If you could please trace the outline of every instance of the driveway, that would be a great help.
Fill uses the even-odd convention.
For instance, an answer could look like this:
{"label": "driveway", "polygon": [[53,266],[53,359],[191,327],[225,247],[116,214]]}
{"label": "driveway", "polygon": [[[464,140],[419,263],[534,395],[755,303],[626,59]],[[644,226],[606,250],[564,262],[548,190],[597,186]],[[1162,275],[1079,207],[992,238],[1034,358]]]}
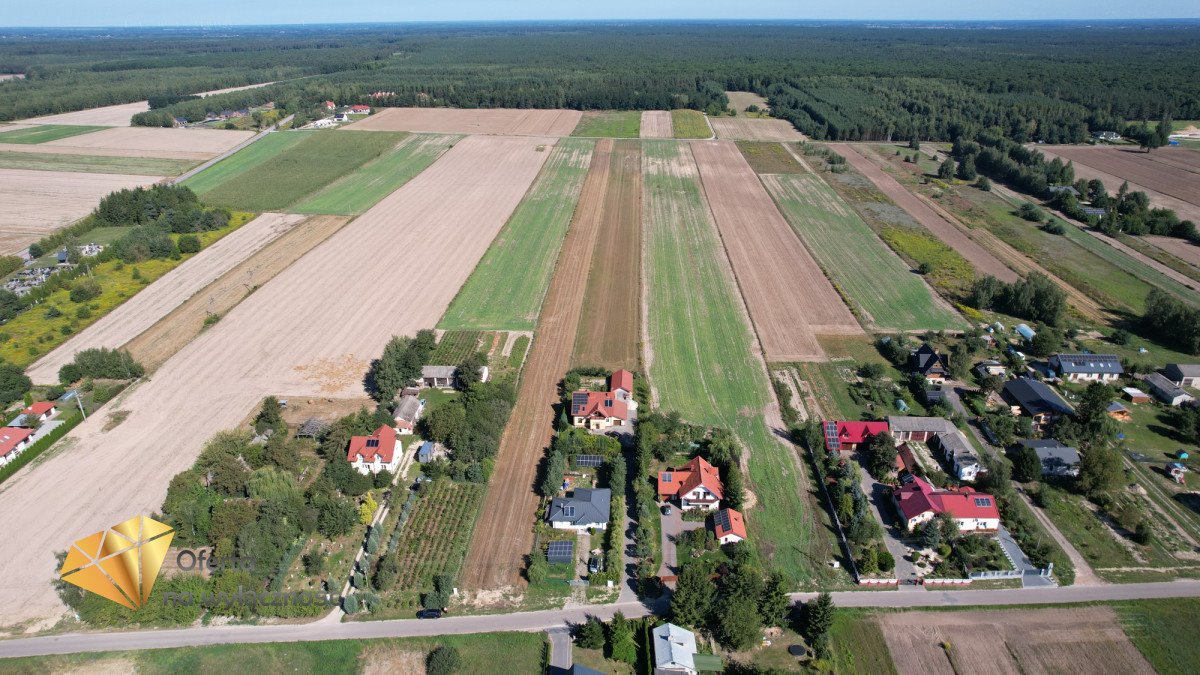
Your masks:
{"label": "driveway", "polygon": [[875,481],[864,469],[861,473],[861,488],[868,498],[868,503],[875,517],[882,527],[885,546],[894,558],[896,578],[901,581],[900,590],[923,590],[923,586],[905,584],[904,582],[917,578],[916,568],[911,561],[906,558],[909,554],[906,546],[902,540],[903,533],[895,523],[896,519],[892,517],[892,508],[886,496],[886,486]]}
{"label": "driveway", "polygon": [[703,528],[706,524],[702,521],[683,521],[682,516],[682,510],[673,504],[670,515],[661,515],[661,506],[660,511],[662,529],[661,536],[661,545],[663,556],[663,561],[659,571],[659,576],[677,576],[679,572],[676,543],[678,536],[684,532]]}
{"label": "driveway", "polygon": [[996,538],[1013,567],[1022,573],[1022,585],[1026,588],[1044,588],[1058,585],[1052,578],[1042,576],[1038,567],[1024,553],[1010,533],[1002,524]]}
{"label": "driveway", "polygon": [[572,642],[569,628],[563,627],[557,627],[546,631],[551,644],[548,672],[552,675],[566,675],[571,672],[573,664]]}

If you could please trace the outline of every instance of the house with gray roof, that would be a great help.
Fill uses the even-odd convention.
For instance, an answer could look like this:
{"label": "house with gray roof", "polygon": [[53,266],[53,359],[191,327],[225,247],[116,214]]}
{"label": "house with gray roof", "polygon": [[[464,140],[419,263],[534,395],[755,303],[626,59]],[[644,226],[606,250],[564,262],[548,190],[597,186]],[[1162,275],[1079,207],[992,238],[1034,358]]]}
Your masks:
{"label": "house with gray roof", "polygon": [[952,466],[955,476],[961,481],[974,481],[982,468],[981,463],[973,450],[964,434],[956,428],[951,427],[949,431],[936,434],[936,444],[943,454],[946,461]]}
{"label": "house with gray roof", "polygon": [[1119,378],[1124,372],[1120,359],[1116,354],[1080,354],[1056,354],[1049,359],[1049,366],[1061,379],[1071,382],[1110,382]]}
{"label": "house with gray roof", "polygon": [[606,529],[610,518],[611,489],[576,488],[571,496],[552,499],[546,521],[554,528],[579,530],[592,529]]}
{"label": "house with gray roof", "polygon": [[1078,476],[1079,472],[1080,456],[1077,449],[1065,445],[1055,439],[1031,439],[1021,441],[1022,446],[1034,450],[1041,462],[1042,467],[1041,472],[1043,476]]}
{"label": "house with gray roof", "polygon": [[1195,398],[1160,373],[1155,372],[1148,375],[1145,380],[1150,390],[1150,393],[1166,404],[1172,406],[1178,406],[1195,401]]}
{"label": "house with gray roof", "polygon": [[694,633],[671,623],[667,623],[652,630],[653,648],[655,662],[654,675],[697,675],[698,671],[695,661],[697,647]]}
{"label": "house with gray roof", "polygon": [[889,416],[887,419],[890,433],[897,442],[915,441],[926,442],[938,433],[953,431],[954,426],[950,421],[940,417],[902,416]]}
{"label": "house with gray roof", "polygon": [[1200,364],[1169,364],[1162,370],[1166,378],[1179,387],[1189,387],[1196,388],[1199,381],[1200,383]]}
{"label": "house with gray roof", "polygon": [[1001,396],[1011,406],[1012,415],[1024,414],[1033,418],[1034,427],[1039,430],[1050,423],[1073,412],[1071,407],[1052,389],[1043,382],[1031,378],[1019,377],[1005,383]]}

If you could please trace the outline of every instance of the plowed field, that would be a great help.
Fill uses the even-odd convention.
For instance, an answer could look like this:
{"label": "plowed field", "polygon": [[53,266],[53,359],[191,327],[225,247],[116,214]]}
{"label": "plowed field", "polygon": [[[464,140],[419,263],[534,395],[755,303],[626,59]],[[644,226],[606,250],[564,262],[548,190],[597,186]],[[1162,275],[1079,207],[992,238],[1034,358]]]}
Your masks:
{"label": "plowed field", "polygon": [[798,141],[805,140],[805,136],[796,130],[793,125],[785,120],[768,118],[744,118],[710,117],[708,121],[719,139],[761,141]]}
{"label": "plowed field", "polygon": [[185,152],[203,154],[205,159],[213,157],[227,151],[254,136],[254,132],[248,131],[193,129],[179,129],[136,127],[107,129],[77,136],[49,141],[43,145],[54,147],[70,147],[78,150],[80,154],[88,154],[88,149],[118,150],[140,153],[140,156],[153,157],[159,152]]}
{"label": "plowed field", "polygon": [[672,125],[672,120],[670,111],[643,111],[641,115],[640,138],[672,138],[673,134]]}
{"label": "plowed field", "polygon": [[345,128],[349,130],[374,131],[403,131],[471,134],[569,136],[581,119],[582,112],[572,110],[492,109],[421,108],[386,108]]}
{"label": "plowed field", "polygon": [[1097,146],[1036,146],[1050,159],[1056,157],[1074,162],[1076,178],[1100,179],[1111,193],[1115,193],[1123,181],[1129,181],[1131,191],[1145,191],[1153,206],[1175,210],[1180,218],[1200,221],[1200,165],[1191,155],[1199,154],[1176,148],[1165,148],[1149,153],[1129,147]]}
{"label": "plowed field", "polygon": [[148,100],[129,103],[45,116],[20,121],[25,124],[52,124],[75,125],[88,125],[122,127],[129,126],[133,115],[142,112],[150,111]]}

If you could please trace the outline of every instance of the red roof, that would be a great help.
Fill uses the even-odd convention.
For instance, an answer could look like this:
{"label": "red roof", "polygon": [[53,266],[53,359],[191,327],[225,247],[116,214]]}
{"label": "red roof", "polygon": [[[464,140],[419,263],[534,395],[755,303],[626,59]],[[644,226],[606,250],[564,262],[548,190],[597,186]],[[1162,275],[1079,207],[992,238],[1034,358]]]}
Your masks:
{"label": "red roof", "polygon": [[831,430],[830,425],[835,425],[837,440],[842,444],[856,444],[863,443],[868,437],[889,432],[889,427],[887,421],[869,421],[865,422],[849,421],[825,421],[826,449],[836,449],[837,445],[831,446],[829,432]]}
{"label": "red roof", "polygon": [[350,109],[354,111],[370,110],[370,106],[360,104],[352,105]]}
{"label": "red roof", "polygon": [[47,402],[37,402],[26,408],[22,412],[22,414],[39,416],[51,411],[56,407],[54,403],[46,401]]}
{"label": "red roof", "polygon": [[0,429],[0,456],[6,456],[12,452],[18,444],[27,439],[34,433],[32,429],[8,427],[4,427]]}
{"label": "red roof", "polygon": [[696,456],[680,469],[659,472],[658,491],[659,495],[664,496],[690,492],[699,486],[703,486],[718,499],[723,498],[723,489],[718,470],[701,457]]}
{"label": "red roof", "polygon": [[610,380],[610,390],[614,391],[621,390],[632,393],[633,389],[633,375],[629,370],[620,369],[612,373]]}
{"label": "red roof", "polygon": [[934,514],[947,513],[956,519],[999,519],[1000,515],[994,499],[991,495],[977,492],[967,486],[956,490],[938,490],[918,476],[912,482],[897,489],[895,495],[900,510],[907,521],[931,510]]}
{"label": "red roof", "polygon": [[324,102],[324,107],[331,109],[337,106],[335,104],[332,100],[328,100]]}
{"label": "red roof", "polygon": [[374,462],[377,456],[383,464],[390,464],[393,458],[396,442],[396,434],[395,429],[387,425],[382,425],[370,436],[355,436],[351,438],[347,457],[348,461],[353,462],[359,458],[368,463]]}
{"label": "red roof", "polygon": [[744,540],[748,538],[743,515],[739,511],[727,508],[719,511],[714,520],[714,526],[715,534],[718,539],[730,534],[735,535]]}
{"label": "red roof", "polygon": [[[628,407],[626,402],[616,398],[612,392],[592,392],[580,389],[576,391],[572,397],[572,405],[571,416],[576,417],[607,418],[612,417],[623,421],[628,419]],[[576,401],[580,394],[586,394],[586,400]]]}

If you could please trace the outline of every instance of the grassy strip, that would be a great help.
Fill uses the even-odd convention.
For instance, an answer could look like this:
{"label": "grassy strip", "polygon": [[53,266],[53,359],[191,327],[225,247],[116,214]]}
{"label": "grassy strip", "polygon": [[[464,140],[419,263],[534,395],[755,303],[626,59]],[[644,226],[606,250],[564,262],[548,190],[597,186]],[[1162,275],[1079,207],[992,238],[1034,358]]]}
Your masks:
{"label": "grassy strip", "polygon": [[807,173],[806,169],[789,153],[782,143],[776,142],[750,141],[736,141],[736,144],[744,157],[757,174],[800,174]]}
{"label": "grassy strip", "polygon": [[671,111],[673,137],[679,139],[707,139],[712,137],[713,133],[704,115],[698,111],[687,109],[677,109]]}
{"label": "grassy strip", "polygon": [[880,234],[886,243],[903,257],[919,265],[928,264],[932,269],[928,277],[933,286],[951,297],[958,297],[969,287],[975,276],[975,270],[963,256],[940,240],[927,233],[900,227],[885,227]]}
{"label": "grassy strip", "polygon": [[221,185],[235,180],[243,174],[250,173],[279,154],[303,141],[317,131],[289,131],[269,134],[232,155],[183,182],[197,194],[203,196]]}
{"label": "grassy strip", "polygon": [[1120,250],[1113,247],[1071,224],[1063,223],[1066,228],[1066,236],[1097,256],[1109,262],[1115,267],[1126,271],[1146,282],[1167,291],[1188,302],[1196,303],[1198,299],[1196,293],[1169,276]]}
{"label": "grassy strip", "polygon": [[1200,270],[1168,251],[1139,237],[1120,233],[1118,240],[1141,253],[1194,280],[1200,281]]}
{"label": "grassy strip", "polygon": [[38,125],[29,127],[0,132],[0,143],[25,144],[39,144],[51,141],[94,132],[108,128],[103,126],[65,125]]}
{"label": "grassy strip", "polygon": [[1200,644],[1194,637],[1194,617],[1200,616],[1200,599],[1191,598],[1131,601],[1113,604],[1126,634],[1158,674],[1167,675],[1194,673],[1200,660]]}
{"label": "grassy strip", "polygon": [[571,135],[577,137],[626,138],[639,138],[640,128],[641,111],[590,111],[584,113]]}
{"label": "grassy strip", "polygon": [[557,257],[574,212],[590,164],[594,141],[582,139],[562,139],[555,146],[535,183],[513,213],[450,306],[437,327],[446,329],[533,330]]}
{"label": "grassy strip", "polygon": [[174,176],[180,174],[199,163],[193,160],[184,160],[163,158],[115,157],[65,154],[52,154],[0,151],[0,168],[7,169],[37,170],[69,172]]}
{"label": "grassy strip", "polygon": [[337,180],[301,203],[292,210],[299,213],[356,215],[365,211],[423,171],[454,145],[460,136],[440,136],[414,135],[404,140],[392,150],[365,164],[355,171]]}

